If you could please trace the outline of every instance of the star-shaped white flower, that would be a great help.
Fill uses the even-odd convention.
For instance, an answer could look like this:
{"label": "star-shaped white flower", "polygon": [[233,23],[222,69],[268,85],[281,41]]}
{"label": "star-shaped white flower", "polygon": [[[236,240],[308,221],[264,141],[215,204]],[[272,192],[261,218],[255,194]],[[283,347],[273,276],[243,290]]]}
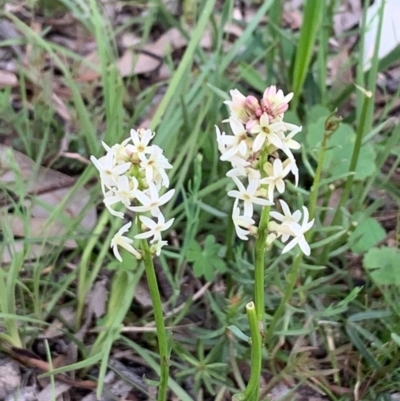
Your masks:
{"label": "star-shaped white flower", "polygon": [[302,215],[300,209],[291,214],[289,207],[283,200],[279,200],[284,214],[276,212],[270,212],[271,217],[281,222],[281,224],[277,224],[272,221],[269,225],[269,229],[276,231],[281,238],[284,244],[290,237],[294,238],[283,248],[282,253],[286,253],[298,244],[303,253],[308,256],[310,255],[310,248],[306,240],[304,234],[314,225],[314,220],[308,221],[309,217],[309,213],[307,208],[303,206],[303,221],[300,225],[301,215]]}
{"label": "star-shaped white flower", "polygon": [[272,229],[282,235],[282,242],[285,243],[289,238],[292,234],[292,230],[289,228],[291,223],[298,223],[301,218],[301,212],[298,210],[291,214],[289,207],[285,201],[279,200],[283,213],[283,214],[276,211],[271,211],[269,216],[282,223],[283,224],[277,225],[279,224],[274,224]]}
{"label": "star-shaped white flower", "polygon": [[121,202],[126,207],[130,206],[132,201],[136,196],[138,185],[138,180],[134,177],[130,177],[123,175],[118,178],[116,187],[113,187],[111,191],[106,191],[104,198],[104,203],[107,208],[111,214],[120,218],[123,218],[123,213],[115,211],[111,206],[117,203]]}
{"label": "star-shaped white flower", "polygon": [[153,237],[150,241],[152,244],[162,240],[161,236],[161,232],[162,232],[170,228],[173,223],[174,218],[165,223],[165,218],[163,214],[160,213],[157,217],[158,221],[157,222],[145,216],[139,216],[139,218],[142,223],[148,230],[142,233],[135,235],[135,239],[143,239]]}
{"label": "star-shaped white flower", "polygon": [[109,188],[116,185],[119,177],[128,171],[131,166],[131,162],[126,162],[118,165],[115,161],[115,156],[114,151],[111,147],[107,154],[99,159],[97,159],[92,155],[90,159],[100,174],[100,178],[103,185]]}
{"label": "star-shaped white flower", "polygon": [[155,134],[149,129],[145,130],[146,129],[141,129],[137,130],[131,129],[130,134],[131,139],[134,144],[127,145],[127,149],[128,153],[133,154],[137,154],[137,156],[140,154],[147,154],[152,152],[153,146],[149,145],[150,141],[151,141]]}
{"label": "star-shaped white flower", "polygon": [[166,157],[162,154],[163,152],[161,148],[156,145],[152,145],[152,150],[148,158],[143,153],[139,153],[139,157],[141,161],[139,166],[145,171],[146,179],[148,184],[152,181],[154,181],[154,177],[161,176],[162,183],[165,187],[169,187],[169,179],[164,169],[169,169],[173,167],[168,161]]}
{"label": "star-shaped white flower", "polygon": [[224,135],[220,136],[219,140],[222,146],[226,146],[225,152],[221,154],[220,160],[224,161],[229,160],[234,156],[238,154],[243,157],[247,155],[248,149],[248,145],[249,139],[245,128],[242,123],[238,120],[231,117],[229,121],[232,131],[234,135]]}
{"label": "star-shaped white flower", "polygon": [[310,230],[314,223],[314,219],[308,221],[309,217],[309,213],[307,208],[303,205],[303,221],[301,225],[294,222],[289,224],[290,228],[294,234],[294,238],[286,245],[282,251],[282,254],[287,252],[293,248],[294,246],[299,245],[300,249],[306,256],[310,256],[310,247],[306,240],[304,234],[309,230]]}
{"label": "star-shaped white flower", "polygon": [[123,248],[132,254],[138,259],[141,259],[142,257],[141,253],[132,246],[133,240],[123,235],[124,233],[128,232],[133,222],[129,222],[122,227],[114,236],[111,241],[111,246],[113,250],[115,257],[122,263],[122,258],[119,252],[118,246]]}
{"label": "star-shaped white flower", "polygon": [[285,184],[284,179],[287,175],[291,169],[290,164],[285,167],[284,168],[281,159],[275,159],[272,166],[269,172],[271,174],[267,177],[261,179],[259,183],[268,185],[268,197],[270,201],[273,201],[275,187],[279,193],[283,193],[285,189]]}
{"label": "star-shaped white flower", "polygon": [[264,112],[259,119],[259,121],[253,120],[249,122],[246,126],[246,128],[251,134],[255,134],[256,136],[254,140],[252,148],[253,152],[257,152],[262,149],[263,146],[266,141],[270,144],[274,145],[276,148],[281,149],[282,147],[282,142],[277,132],[282,130],[283,126],[281,122],[276,122],[270,123],[270,117]]}
{"label": "star-shaped white flower", "polygon": [[248,236],[250,233],[254,233],[256,229],[255,225],[255,221],[250,217],[245,216],[240,214],[240,209],[238,205],[238,200],[236,200],[234,204],[232,214],[232,218],[235,228],[238,237],[243,240],[248,240]]}
{"label": "star-shaped white flower", "polygon": [[259,188],[260,184],[260,180],[251,180],[247,188],[245,188],[241,181],[237,177],[233,176],[232,179],[236,184],[239,190],[232,190],[228,192],[228,196],[230,196],[243,201],[244,203],[244,216],[252,218],[253,212],[253,204],[256,204],[264,206],[269,206],[274,203],[269,200],[257,197],[256,194]]}
{"label": "star-shaped white flower", "polygon": [[175,189],[170,190],[161,196],[160,197],[159,192],[156,186],[153,182],[149,182],[149,187],[146,192],[140,191],[136,191],[136,198],[141,204],[141,206],[130,206],[127,208],[135,212],[141,212],[139,213],[150,211],[153,216],[157,216],[161,213],[159,207],[163,205],[169,201],[175,193]]}

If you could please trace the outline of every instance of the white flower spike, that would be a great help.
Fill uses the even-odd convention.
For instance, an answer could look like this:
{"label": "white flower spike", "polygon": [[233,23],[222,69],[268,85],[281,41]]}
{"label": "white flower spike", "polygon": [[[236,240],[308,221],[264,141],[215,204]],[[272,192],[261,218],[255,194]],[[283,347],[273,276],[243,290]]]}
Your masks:
{"label": "white flower spike", "polygon": [[[228,105],[230,113],[229,121],[233,135],[228,135],[216,126],[216,137],[221,160],[230,162],[232,168],[225,174],[235,182],[237,190],[228,191],[228,196],[235,198],[232,217],[237,235],[241,240],[247,240],[249,235],[257,236],[257,227],[253,218],[254,204],[264,207],[274,205],[274,192],[284,193],[286,188],[285,180],[289,173],[293,174],[296,187],[299,181],[299,171],[292,150],[297,150],[301,147],[300,143],[293,139],[297,133],[301,131],[301,127],[284,121],[284,115],[288,108],[288,104],[293,97],[293,93],[285,94],[275,86],[266,87],[261,100],[252,95],[246,96],[236,90],[229,91],[232,99],[223,103]],[[275,211],[270,211],[270,217],[277,221],[269,221],[266,246],[270,246],[279,238],[285,245],[283,252],[287,252],[297,244],[307,256],[310,252],[310,248],[306,241],[304,234],[312,227],[314,220],[309,222],[308,210],[303,206],[303,221],[300,225],[302,213],[296,210],[292,215],[287,204],[281,200],[283,214]]]}
{"label": "white flower spike", "polygon": [[[109,212],[114,216],[122,219],[125,215],[124,211],[114,210],[117,205],[136,212],[135,218],[139,218],[150,230],[139,234],[135,238],[148,238],[153,237],[151,241],[152,245],[151,250],[152,254],[159,255],[163,246],[168,242],[161,239],[161,232],[166,230],[173,224],[173,219],[167,222],[161,213],[160,207],[170,200],[176,191],[172,189],[160,196],[159,192],[162,186],[168,188],[170,183],[165,170],[172,168],[160,147],[150,144],[155,134],[150,129],[142,129],[136,130],[132,129],[129,137],[120,143],[110,146],[102,142],[106,154],[98,159],[91,155],[91,160],[99,172],[104,199],[104,203]],[[121,262],[122,258],[118,248],[123,248],[139,259],[143,256],[134,246],[134,240],[124,235],[132,227],[132,222],[128,222],[112,237],[111,246],[115,257]],[[148,212],[159,219],[157,223],[147,217],[139,214]]]}

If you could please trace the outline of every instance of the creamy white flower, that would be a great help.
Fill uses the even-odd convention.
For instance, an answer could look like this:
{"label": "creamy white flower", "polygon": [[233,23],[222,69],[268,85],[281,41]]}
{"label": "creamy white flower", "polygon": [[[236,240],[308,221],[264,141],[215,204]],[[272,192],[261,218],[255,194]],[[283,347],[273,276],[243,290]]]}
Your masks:
{"label": "creamy white flower", "polygon": [[107,153],[111,151],[114,155],[115,161],[114,159],[115,164],[119,165],[127,162],[131,160],[127,152],[126,147],[130,140],[130,138],[129,138],[125,140],[120,144],[115,144],[111,147],[107,145],[104,141],[102,141],[102,145],[106,152]]}
{"label": "creamy white flower", "polygon": [[153,254],[157,254],[155,255],[160,256],[162,247],[166,245],[168,245],[168,241],[158,241],[154,243],[150,246],[150,252]]}
{"label": "creamy white flower", "polygon": [[162,154],[163,152],[161,148],[156,145],[152,145],[152,150],[148,158],[142,153],[139,153],[139,157],[141,161],[140,166],[145,172],[147,183],[149,183],[154,180],[152,177],[161,176],[162,183],[165,187],[169,187],[169,179],[164,169],[169,169],[173,167],[168,161],[166,157]]}
{"label": "creamy white flower", "polygon": [[276,212],[270,212],[271,217],[281,222],[281,225],[274,222],[270,222],[269,229],[275,231],[280,236],[283,243],[287,242],[290,236],[294,238],[286,245],[282,251],[282,253],[286,253],[298,244],[305,255],[309,256],[310,252],[310,248],[306,240],[304,234],[314,225],[314,220],[308,221],[309,217],[309,213],[307,208],[303,206],[303,222],[299,224],[302,215],[300,209],[291,214],[289,207],[283,200],[279,200],[284,214]]}
{"label": "creamy white flower", "polygon": [[137,190],[138,186],[138,180],[134,177],[130,177],[123,175],[118,178],[116,187],[112,187],[112,189],[104,193],[104,203],[107,208],[111,214],[117,217],[122,218],[124,217],[124,213],[115,211],[111,206],[120,202],[126,207],[130,207],[131,203],[136,197]]}
{"label": "creamy white flower", "polygon": [[308,221],[309,217],[309,213],[307,208],[303,205],[303,221],[301,225],[293,222],[289,224],[290,229],[294,232],[294,238],[286,245],[282,251],[282,254],[287,252],[293,248],[294,246],[298,245],[303,253],[308,256],[310,255],[310,247],[305,238],[304,234],[309,230],[310,230],[314,223],[314,219]]}
{"label": "creamy white flower", "polygon": [[227,149],[227,144],[226,146],[225,141],[226,133],[222,131],[221,133],[221,131],[217,125],[215,125],[216,135],[218,147],[218,149],[221,154],[223,154],[225,153]]}
{"label": "creamy white flower", "polygon": [[288,105],[289,101],[293,98],[293,93],[289,93],[289,94],[285,96],[282,90],[276,90],[276,86],[272,85],[264,90],[263,97],[260,102],[263,108],[270,116],[274,120],[280,121],[283,117],[283,113],[288,109]]}
{"label": "creamy white flower", "polygon": [[260,118],[258,122],[255,120],[250,121],[246,126],[247,130],[252,134],[256,134],[253,144],[252,148],[253,152],[258,152],[264,146],[265,140],[269,144],[273,144],[276,148],[281,149],[282,147],[282,142],[277,132],[282,130],[284,127],[281,122],[276,122],[270,123],[269,116],[265,113],[263,113]]}
{"label": "creamy white flower", "polygon": [[285,201],[279,199],[284,215],[276,211],[271,211],[269,216],[282,223],[280,226],[275,223],[272,227],[273,222],[270,222],[269,229],[276,231],[282,236],[282,242],[285,243],[289,238],[292,234],[292,230],[288,227],[292,223],[298,223],[301,218],[301,212],[298,210],[291,214],[289,207]]}
{"label": "creamy white flower", "polygon": [[110,149],[104,156],[99,159],[97,159],[92,155],[90,159],[99,172],[101,181],[103,185],[109,188],[116,185],[119,177],[127,172],[131,166],[131,162],[127,162],[119,165],[115,163],[115,154],[113,149]]}
{"label": "creamy white flower", "polygon": [[114,236],[111,241],[111,246],[113,250],[115,257],[122,263],[122,258],[119,252],[118,246],[123,248],[132,254],[138,259],[141,259],[142,257],[141,253],[132,246],[133,240],[123,235],[124,233],[128,232],[133,222],[129,222],[122,227]]}
{"label": "creamy white flower", "polygon": [[226,146],[225,152],[221,155],[220,160],[225,161],[238,154],[242,156],[246,156],[248,149],[248,145],[249,139],[245,128],[242,123],[238,120],[230,117],[229,121],[232,131],[234,135],[229,135],[221,136],[219,140],[222,144]]}
{"label": "creamy white flower", "polygon": [[301,147],[300,143],[299,143],[293,139],[295,135],[302,131],[302,127],[292,124],[284,122],[285,131],[290,131],[288,135],[284,135],[283,131],[278,132],[279,137],[282,141],[283,146],[282,150],[286,153],[286,149],[292,149],[297,150],[301,148]]}
{"label": "creamy white flower", "polygon": [[285,184],[284,179],[290,171],[291,167],[292,166],[288,165],[284,168],[281,159],[275,159],[272,166],[268,168],[268,172],[269,176],[261,179],[259,183],[268,185],[268,197],[270,201],[273,201],[275,187],[279,193],[283,193],[285,189]]}
{"label": "creamy white flower", "polygon": [[160,241],[161,241],[161,232],[166,230],[170,228],[173,223],[174,218],[165,223],[165,218],[163,214],[159,213],[157,217],[158,221],[157,222],[145,216],[139,216],[139,218],[142,223],[148,230],[142,233],[135,235],[135,238],[140,239],[150,238],[153,237],[150,243],[154,243]]}
{"label": "creamy white flower", "polygon": [[175,193],[175,189],[170,190],[161,196],[160,196],[157,188],[153,182],[149,182],[149,187],[145,192],[137,190],[135,194],[137,199],[141,204],[141,206],[131,206],[127,209],[137,212],[151,212],[152,216],[158,216],[160,213],[159,207],[163,205],[169,201]]}
{"label": "creamy white flower", "polygon": [[253,213],[253,204],[256,204],[264,206],[269,206],[274,203],[269,200],[257,197],[257,192],[260,186],[260,180],[254,180],[250,181],[247,189],[238,178],[233,176],[232,178],[236,184],[239,190],[232,190],[228,192],[228,196],[234,197],[234,198],[242,200],[244,203],[244,216],[248,217],[252,217]]}
{"label": "creamy white flower", "polygon": [[238,205],[238,200],[236,200],[233,207],[232,214],[232,218],[235,228],[238,237],[243,240],[248,240],[248,234],[256,232],[255,222],[252,218],[244,215],[240,215],[240,209]]}
{"label": "creamy white flower", "polygon": [[239,90],[235,89],[234,90],[230,90],[230,93],[232,100],[224,101],[224,104],[228,105],[229,108],[232,116],[236,118],[240,121],[244,123],[246,123],[248,119],[248,116],[245,109],[246,103],[246,98]]}
{"label": "creamy white flower", "polygon": [[294,175],[295,179],[295,186],[297,187],[299,179],[299,172],[296,161],[293,157],[293,159],[289,159],[288,167],[289,166],[290,166],[290,170],[293,175]]}
{"label": "creamy white flower", "polygon": [[151,141],[155,134],[149,129],[145,130],[146,129],[141,129],[137,130],[131,129],[130,134],[131,139],[134,144],[127,145],[127,152],[130,154],[135,154],[138,158],[139,154],[147,154],[152,152],[153,146],[149,145],[150,141]]}
{"label": "creamy white flower", "polygon": [[260,180],[261,176],[260,172],[257,170],[253,168],[239,165],[234,168],[230,170],[226,173],[226,176],[231,177],[247,177],[249,181],[256,180]]}

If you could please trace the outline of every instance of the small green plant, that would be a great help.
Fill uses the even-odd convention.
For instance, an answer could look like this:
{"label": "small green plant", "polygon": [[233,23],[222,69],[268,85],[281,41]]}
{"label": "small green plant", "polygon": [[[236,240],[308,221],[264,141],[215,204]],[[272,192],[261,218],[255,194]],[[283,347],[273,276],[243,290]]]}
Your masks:
{"label": "small green plant", "polygon": [[189,245],[187,256],[187,260],[193,263],[193,272],[199,277],[203,276],[208,281],[212,281],[215,277],[216,271],[223,274],[227,269],[226,263],[222,257],[221,252],[223,250],[220,244],[216,243],[214,235],[209,235],[205,238],[203,249],[197,241],[192,241]]}

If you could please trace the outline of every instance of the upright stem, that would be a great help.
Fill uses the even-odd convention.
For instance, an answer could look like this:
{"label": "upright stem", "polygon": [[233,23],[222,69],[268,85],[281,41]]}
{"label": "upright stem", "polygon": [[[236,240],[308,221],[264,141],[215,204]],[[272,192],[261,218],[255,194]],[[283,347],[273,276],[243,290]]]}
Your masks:
{"label": "upright stem", "polygon": [[246,309],[250,328],[251,338],[251,372],[249,381],[247,386],[243,394],[245,401],[257,401],[259,393],[259,386],[261,374],[262,362],[262,343],[261,334],[259,328],[259,323],[254,303],[251,302],[246,305]]}
{"label": "upright stem", "polygon": [[158,343],[160,360],[160,383],[158,391],[158,401],[166,401],[167,396],[169,372],[169,359],[167,335],[165,327],[161,299],[152,257],[147,240],[141,240],[141,247],[143,251],[143,257],[148,285],[153,306],[156,325],[156,330],[158,339]]}
{"label": "upright stem", "polygon": [[270,342],[274,333],[275,326],[282,315],[285,309],[287,304],[290,300],[299,274],[299,269],[302,258],[302,254],[301,253],[296,256],[290,269],[284,294],[276,311],[275,312],[271,322],[270,323],[267,331],[265,337],[265,343],[268,345]]}
{"label": "upright stem", "polygon": [[265,255],[267,234],[269,218],[270,206],[266,206],[262,210],[255,247],[255,278],[254,276],[255,284],[255,290],[254,297],[255,309],[260,331],[264,335],[264,314],[265,304],[264,300],[265,288],[264,280],[265,268]]}
{"label": "upright stem", "polygon": [[[364,136],[366,128],[366,124],[369,108],[371,101],[371,97],[365,96],[363,106],[361,114],[360,122],[357,128],[356,137],[349,168],[349,174],[346,180],[343,191],[341,195],[339,203],[336,208],[336,210],[331,223],[331,226],[334,226],[338,224],[342,215],[342,209],[349,197],[351,191],[358,160],[359,156],[361,150],[362,140]],[[332,247],[333,243],[328,243],[324,248],[320,260],[320,264],[326,264],[328,260],[330,251]]]}

